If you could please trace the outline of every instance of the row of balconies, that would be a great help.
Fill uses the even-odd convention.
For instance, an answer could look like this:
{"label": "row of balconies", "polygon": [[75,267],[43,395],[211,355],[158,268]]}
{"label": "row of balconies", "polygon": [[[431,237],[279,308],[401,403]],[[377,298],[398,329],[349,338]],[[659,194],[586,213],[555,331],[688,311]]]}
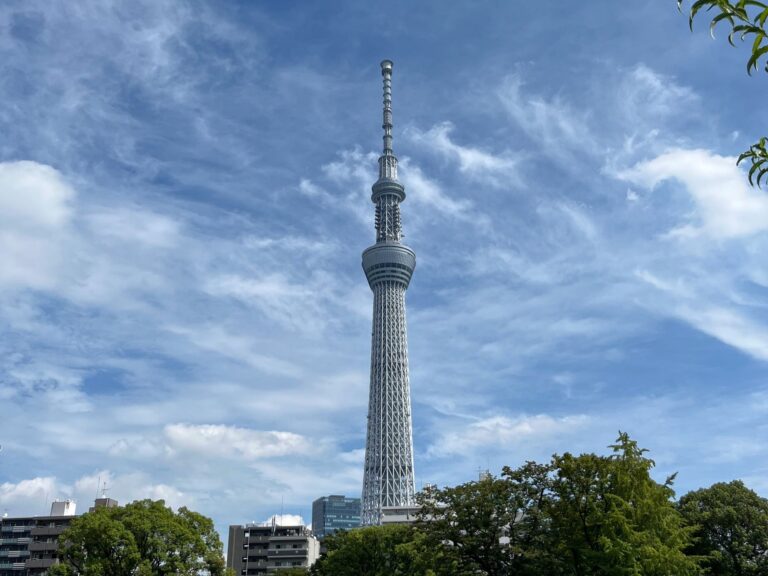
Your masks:
{"label": "row of balconies", "polygon": [[31,529],[31,536],[57,536],[61,534],[66,530],[68,526],[39,526]]}
{"label": "row of balconies", "polygon": [[254,549],[248,550],[247,555],[242,558],[250,557],[281,556],[292,556],[290,555],[306,556],[308,552],[308,548],[289,548],[273,549]]}
{"label": "row of balconies", "polygon": [[26,562],[17,562],[13,563],[7,562],[0,562],[0,569],[11,570],[23,570],[26,566]]}
{"label": "row of balconies", "polygon": [[18,538],[8,538],[0,539],[0,545],[26,544],[32,541],[30,537],[20,537]]}
{"label": "row of balconies", "polygon": [[0,532],[6,533],[10,532],[12,533],[27,532],[33,529],[35,525],[11,525],[3,524],[0,528]]}
{"label": "row of balconies", "polygon": [[270,535],[260,535],[250,536],[247,532],[244,536],[246,542],[268,542],[269,540],[272,536]]}
{"label": "row of balconies", "polygon": [[267,550],[267,555],[271,557],[302,556],[306,556],[309,551],[305,548],[297,548],[293,549],[287,549],[271,550]]}
{"label": "row of balconies", "polygon": [[28,544],[28,549],[31,551],[54,551],[58,550],[58,541],[34,541]]}
{"label": "row of balconies", "polygon": [[38,568],[48,568],[58,561],[56,558],[33,558],[26,561],[25,567],[29,569]]}
{"label": "row of balconies", "polygon": [[17,558],[28,557],[30,554],[29,550],[24,549],[22,550],[0,550],[0,557]]}

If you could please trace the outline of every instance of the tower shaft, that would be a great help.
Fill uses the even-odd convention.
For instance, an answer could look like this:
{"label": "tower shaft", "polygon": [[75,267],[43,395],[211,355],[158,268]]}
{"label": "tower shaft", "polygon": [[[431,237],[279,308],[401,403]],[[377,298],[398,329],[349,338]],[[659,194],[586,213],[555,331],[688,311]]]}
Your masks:
{"label": "tower shaft", "polygon": [[372,200],[375,205],[376,243],[363,252],[363,268],[374,296],[369,403],[362,501],[361,521],[363,525],[379,525],[383,507],[413,505],[415,496],[410,389],[405,304],[405,294],[415,267],[415,253],[401,242],[400,204],[405,198],[404,188],[397,180],[397,160],[392,148],[391,80],[392,63],[384,60],[382,67],[384,82],[384,149],[379,161],[379,178],[373,186]]}

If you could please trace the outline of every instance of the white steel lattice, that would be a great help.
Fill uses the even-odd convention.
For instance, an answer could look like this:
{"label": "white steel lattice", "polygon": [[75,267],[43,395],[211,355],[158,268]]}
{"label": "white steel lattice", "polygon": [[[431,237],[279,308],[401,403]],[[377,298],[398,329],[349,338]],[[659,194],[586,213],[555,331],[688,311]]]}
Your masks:
{"label": "white steel lattice", "polygon": [[362,522],[367,525],[380,523],[381,507],[411,505],[414,500],[414,479],[408,358],[405,305],[405,285],[395,281],[384,281],[374,286],[373,325],[369,408],[362,506]]}
{"label": "white steel lattice", "polygon": [[413,505],[415,496],[410,391],[405,304],[405,293],[415,267],[415,253],[401,242],[400,204],[405,198],[404,188],[397,180],[397,160],[392,149],[391,79],[392,62],[384,61],[381,66],[384,82],[384,151],[379,160],[379,178],[373,187],[372,201],[376,204],[376,244],[363,252],[363,267],[374,295],[369,403],[361,517],[362,525],[380,524],[382,507]]}

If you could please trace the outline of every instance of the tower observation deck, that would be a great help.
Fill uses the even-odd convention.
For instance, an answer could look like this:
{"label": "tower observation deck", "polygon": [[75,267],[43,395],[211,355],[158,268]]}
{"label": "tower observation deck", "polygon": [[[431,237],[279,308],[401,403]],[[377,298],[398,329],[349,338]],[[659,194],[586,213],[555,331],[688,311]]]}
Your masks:
{"label": "tower observation deck", "polygon": [[381,63],[384,89],[383,130],[383,152],[378,161],[380,175],[372,188],[372,201],[375,205],[376,243],[362,253],[362,265],[374,297],[369,400],[361,517],[362,525],[380,525],[382,507],[414,505],[414,479],[411,407],[405,305],[405,294],[415,267],[415,253],[401,242],[400,203],[405,200],[405,189],[397,179],[397,160],[392,147],[392,119],[391,96],[392,61],[386,60]]}

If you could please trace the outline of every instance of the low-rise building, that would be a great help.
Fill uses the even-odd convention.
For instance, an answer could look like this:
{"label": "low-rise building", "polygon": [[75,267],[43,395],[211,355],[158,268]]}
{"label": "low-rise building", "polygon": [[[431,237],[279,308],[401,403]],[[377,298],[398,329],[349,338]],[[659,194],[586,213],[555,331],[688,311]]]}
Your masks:
{"label": "low-rise building", "polygon": [[320,557],[320,543],[306,526],[287,526],[246,524],[229,526],[229,537],[227,557],[227,567],[234,569],[237,576],[250,576],[270,573],[289,568],[302,567],[309,567]]}
{"label": "low-rise building", "polygon": [[[7,517],[0,519],[0,576],[43,576],[49,568],[58,562],[58,539],[75,517],[76,505],[73,500],[53,501],[50,516]],[[95,507],[106,506],[116,506],[117,502],[110,499],[97,499]]]}
{"label": "low-rise building", "polygon": [[76,505],[72,500],[52,502],[51,514],[47,516],[33,516],[6,518],[0,519],[0,576],[31,576],[42,575],[57,561],[58,539],[61,533],[68,527],[75,515]]}

